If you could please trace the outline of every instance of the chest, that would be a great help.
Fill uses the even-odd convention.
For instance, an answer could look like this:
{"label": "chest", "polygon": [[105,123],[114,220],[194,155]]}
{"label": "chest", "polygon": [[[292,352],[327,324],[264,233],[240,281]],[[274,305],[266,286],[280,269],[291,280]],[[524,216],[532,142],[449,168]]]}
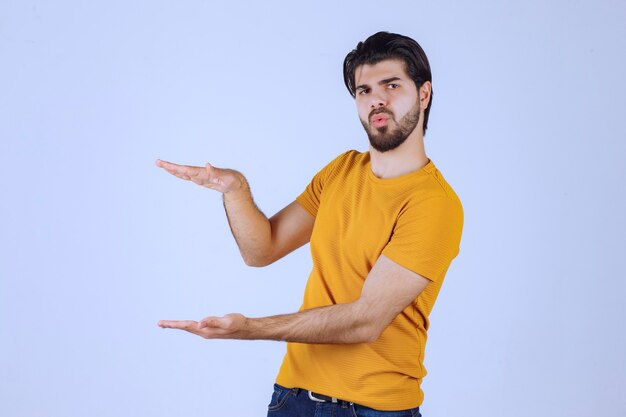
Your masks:
{"label": "chest", "polygon": [[344,253],[348,251],[355,256],[374,262],[378,257],[391,238],[399,215],[406,203],[406,193],[399,192],[395,189],[380,187],[363,180],[359,181],[334,182],[325,188],[321,199],[311,240],[311,244],[321,251],[338,251]]}

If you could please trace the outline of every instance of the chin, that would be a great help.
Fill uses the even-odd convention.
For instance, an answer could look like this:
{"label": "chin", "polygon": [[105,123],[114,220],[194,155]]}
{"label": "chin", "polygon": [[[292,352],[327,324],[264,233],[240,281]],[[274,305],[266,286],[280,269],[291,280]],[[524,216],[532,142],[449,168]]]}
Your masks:
{"label": "chin", "polygon": [[401,138],[392,138],[383,142],[369,137],[370,144],[371,148],[375,150],[380,153],[384,153],[392,151],[399,148],[400,146],[406,142],[407,137]]}

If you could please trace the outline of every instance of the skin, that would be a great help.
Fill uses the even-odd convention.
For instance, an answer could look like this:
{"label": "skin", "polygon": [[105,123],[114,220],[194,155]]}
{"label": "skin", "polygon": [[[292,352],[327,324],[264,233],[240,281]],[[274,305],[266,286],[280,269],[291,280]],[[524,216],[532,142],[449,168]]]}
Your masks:
{"label": "skin", "polygon": [[355,100],[358,114],[361,122],[371,126],[370,114],[377,109],[383,108],[392,112],[395,117],[389,121],[389,129],[396,128],[400,120],[413,109],[419,99],[420,113],[420,118],[416,127],[402,144],[395,149],[382,153],[377,151],[370,146],[371,167],[374,174],[380,178],[394,178],[420,169],[429,162],[425,152],[424,143],[423,127],[424,111],[429,105],[431,89],[431,83],[427,81],[418,89],[415,84],[406,73],[403,62],[398,60],[386,60],[374,65],[365,65],[358,67],[355,72],[355,84],[357,88]]}
{"label": "skin", "polygon": [[[401,266],[382,254],[366,278],[360,297],[352,303],[331,305],[289,314],[258,318],[250,318],[238,313],[228,314],[222,317],[210,316],[198,321],[190,320],[162,320],[157,323],[159,327],[183,330],[207,339],[236,339],[273,340],[304,343],[368,343],[376,340],[382,332],[400,312],[413,303],[430,281],[426,278]],[[186,166],[158,160],[157,166],[178,177],[222,193],[231,230],[246,264],[259,267],[268,265],[310,241],[314,219],[296,200],[268,219],[257,207],[252,198],[247,180],[239,171],[217,168],[209,164],[204,167]],[[364,65],[357,68],[354,78],[358,87],[356,99],[357,112],[363,123],[371,124],[370,115],[372,111],[383,108],[393,115],[387,122],[389,129],[396,128],[399,121],[419,103],[420,119],[416,127],[399,147],[385,152],[378,152],[370,146],[371,169],[378,178],[394,178],[420,169],[428,163],[423,144],[423,113],[429,104],[431,87],[428,81],[418,89],[406,73],[402,61],[388,60],[374,65]]]}

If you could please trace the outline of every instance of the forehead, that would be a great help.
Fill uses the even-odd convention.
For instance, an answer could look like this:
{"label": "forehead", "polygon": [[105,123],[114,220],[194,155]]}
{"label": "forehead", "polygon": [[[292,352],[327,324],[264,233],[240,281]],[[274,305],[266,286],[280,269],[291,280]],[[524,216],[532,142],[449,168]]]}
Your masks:
{"label": "forehead", "polygon": [[388,59],[372,65],[366,64],[357,67],[355,71],[355,85],[371,85],[377,83],[378,81],[397,77],[403,80],[409,80],[410,78],[406,72],[405,68],[405,64],[402,60],[394,59]]}

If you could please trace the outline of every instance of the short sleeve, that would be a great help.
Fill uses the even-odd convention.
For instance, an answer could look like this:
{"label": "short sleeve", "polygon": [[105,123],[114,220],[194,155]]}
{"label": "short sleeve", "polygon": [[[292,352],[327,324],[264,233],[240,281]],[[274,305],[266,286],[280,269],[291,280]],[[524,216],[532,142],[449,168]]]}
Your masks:
{"label": "short sleeve", "polygon": [[345,157],[350,151],[340,155],[328,164],[317,173],[305,189],[295,200],[310,214],[314,217],[316,217],[319,207],[325,185],[337,167],[341,164]]}
{"label": "short sleeve", "polygon": [[440,280],[445,274],[451,262],[458,255],[463,223],[463,211],[459,199],[444,196],[430,198],[420,202],[408,204],[400,214],[389,242],[382,253],[395,262],[435,282]]}

